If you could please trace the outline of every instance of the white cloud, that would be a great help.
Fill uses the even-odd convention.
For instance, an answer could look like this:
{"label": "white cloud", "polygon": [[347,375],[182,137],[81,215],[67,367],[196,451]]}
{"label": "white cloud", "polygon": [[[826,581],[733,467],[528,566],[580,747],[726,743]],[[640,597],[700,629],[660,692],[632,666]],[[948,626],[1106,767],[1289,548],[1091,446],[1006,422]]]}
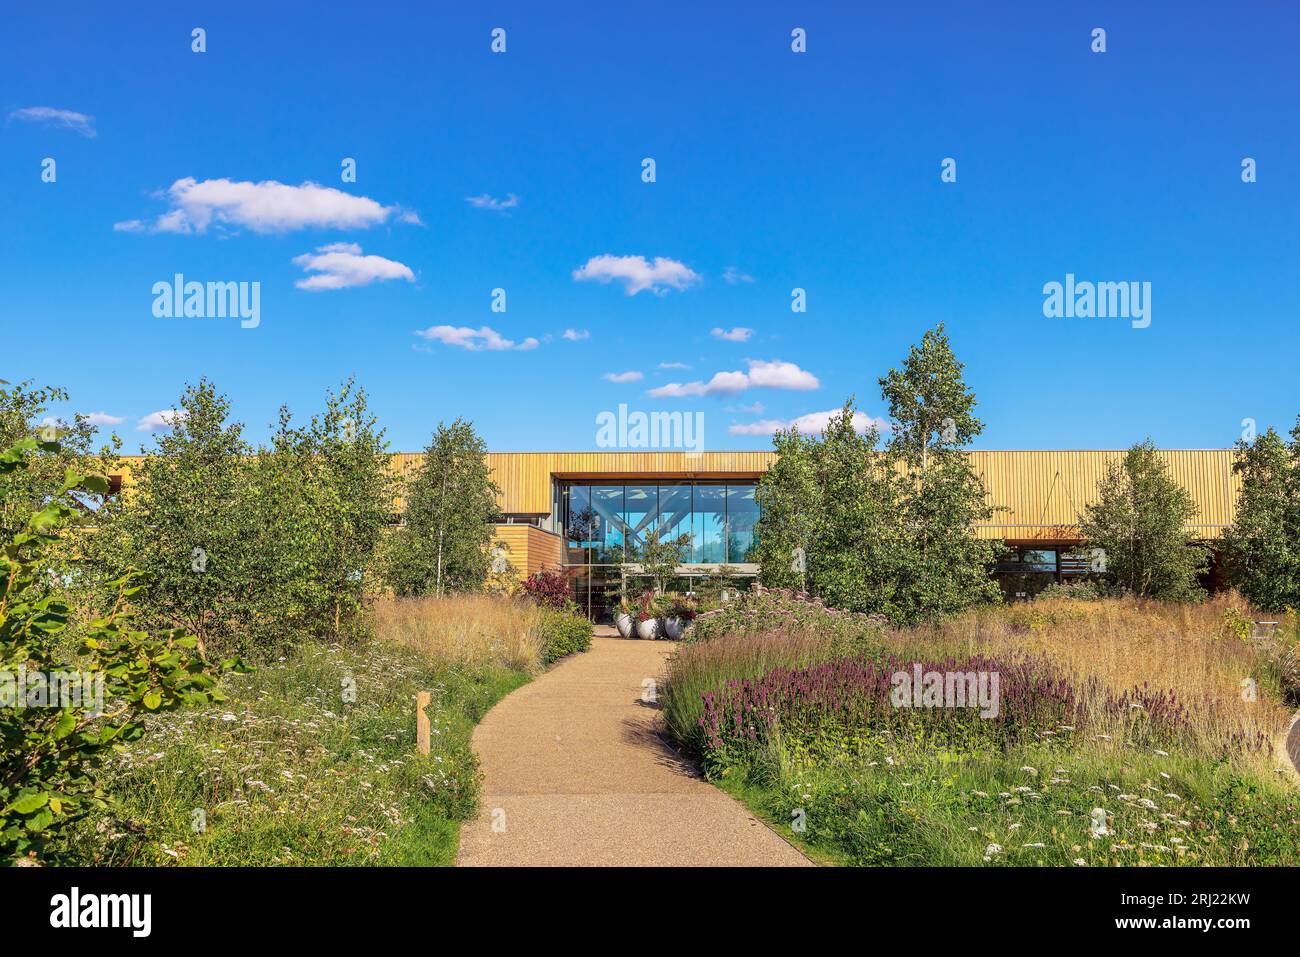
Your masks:
{"label": "white cloud", "polygon": [[485,193],[471,197],[466,197],[465,201],[475,208],[497,211],[503,211],[519,206],[519,199],[515,194],[509,193],[505,199],[499,199]]}
{"label": "white cloud", "polygon": [[297,288],[312,291],[332,290],[367,285],[373,282],[403,279],[413,283],[414,276],[410,268],[403,264],[377,255],[363,255],[361,247],[354,243],[335,243],[316,248],[316,252],[296,256],[291,262],[307,271],[317,273],[294,283]]}
{"label": "white cloud", "polygon": [[124,417],[110,415],[104,412],[96,412],[85,415],[85,421],[94,426],[119,425],[125,421]]}
{"label": "white cloud", "polygon": [[627,371],[619,373],[605,373],[603,378],[614,383],[625,383],[638,381],[644,378],[642,371]]}
{"label": "white cloud", "polygon": [[776,360],[769,361],[755,360],[748,360],[750,385],[754,386],[803,391],[813,390],[820,387],[820,382],[815,376],[793,363]]}
{"label": "white cloud", "polygon": [[685,363],[679,362],[662,362],[658,364],[658,368],[668,370],[674,369],[679,370],[687,370],[691,368],[691,366]]}
{"label": "white cloud", "polygon": [[183,410],[168,409],[154,412],[140,419],[136,427],[138,431],[149,432],[154,432],[166,430],[172,428],[177,421],[184,421],[188,414]]}
{"label": "white cloud", "polygon": [[814,375],[802,369],[793,363],[776,360],[768,361],[752,359],[748,361],[748,371],[725,371],[716,373],[708,382],[671,383],[649,390],[649,395],[656,397],[682,397],[712,395],[732,395],[753,387],[761,387],[801,391],[813,390],[820,387],[820,382]]}
{"label": "white cloud", "polygon": [[94,138],[97,134],[93,127],[93,117],[88,115],[68,110],[55,109],[50,107],[39,106],[16,109],[7,114],[9,119],[47,124],[74,131],[88,138]]}
{"label": "white cloud", "polygon": [[743,342],[747,341],[752,337],[754,330],[746,327],[737,327],[727,330],[715,327],[711,331],[711,335],[715,338],[732,342]]}
{"label": "white cloud", "polygon": [[748,414],[761,414],[765,408],[764,404],[757,401],[749,405],[731,406],[726,408],[726,412]]}
{"label": "white cloud", "polygon": [[648,289],[657,294],[665,294],[670,289],[684,290],[700,280],[700,276],[682,262],[662,257],[656,257],[651,265],[644,256],[617,256],[605,254],[593,257],[583,266],[574,270],[572,274],[575,281],[587,281],[592,280],[607,284],[616,280],[623,283],[626,293],[630,296]]}
{"label": "white cloud", "polygon": [[142,220],[135,219],[114,223],[113,227],[114,231],[134,233],[144,232],[146,229],[146,225]]}
{"label": "white cloud", "polygon": [[[392,219],[419,224],[419,215],[396,206],[384,206],[374,200],[310,182],[295,186],[271,180],[260,182],[213,179],[201,181],[188,177],[173,182],[166,195],[173,208],[156,219],[150,228],[155,232],[202,233],[211,225],[248,228],[258,233],[276,233],[308,228],[366,228]],[[113,226],[120,231],[139,231],[146,227],[138,220],[128,220]]]}
{"label": "white cloud", "polygon": [[562,335],[563,339],[571,341],[582,341],[590,338],[590,332],[587,330],[576,330],[572,328],[566,328]]}
{"label": "white cloud", "polygon": [[733,266],[728,266],[724,269],[723,278],[728,284],[734,285],[744,283],[753,283],[754,277],[744,272]]}
{"label": "white cloud", "polygon": [[432,341],[437,341],[447,345],[463,348],[469,351],[531,350],[539,346],[539,340],[530,336],[517,344],[512,340],[505,338],[488,326],[483,326],[478,329],[440,325],[423,330],[417,330],[415,334]]}
{"label": "white cloud", "polygon": [[[728,428],[731,435],[772,435],[779,431],[795,428],[804,435],[818,435],[822,433],[833,416],[838,415],[842,410],[835,409],[810,413],[788,420],[773,419],[761,420],[749,423],[733,424]],[[859,434],[865,434],[873,425],[882,432],[888,431],[889,425],[884,419],[870,417],[856,410],[853,414],[853,423],[855,431]]]}

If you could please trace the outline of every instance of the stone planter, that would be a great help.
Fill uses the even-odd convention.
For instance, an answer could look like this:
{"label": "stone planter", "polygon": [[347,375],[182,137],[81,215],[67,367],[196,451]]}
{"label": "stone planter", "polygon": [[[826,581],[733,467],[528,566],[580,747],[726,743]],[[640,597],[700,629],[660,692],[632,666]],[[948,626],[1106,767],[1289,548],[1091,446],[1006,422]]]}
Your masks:
{"label": "stone planter", "polygon": [[615,626],[620,636],[625,639],[632,637],[635,626],[635,621],[631,615],[621,611],[615,618]]}
{"label": "stone planter", "polygon": [[659,619],[649,618],[641,621],[636,624],[636,633],[641,639],[650,640],[657,638],[659,635]]}
{"label": "stone planter", "polygon": [[675,641],[681,640],[684,630],[684,624],[683,619],[676,617],[667,617],[663,619],[663,634],[667,639]]}

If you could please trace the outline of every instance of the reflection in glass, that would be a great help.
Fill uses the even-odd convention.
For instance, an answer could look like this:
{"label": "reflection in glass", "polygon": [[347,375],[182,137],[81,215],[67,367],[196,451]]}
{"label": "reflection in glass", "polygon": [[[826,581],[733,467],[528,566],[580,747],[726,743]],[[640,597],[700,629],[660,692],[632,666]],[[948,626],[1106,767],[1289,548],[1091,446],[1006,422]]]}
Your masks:
{"label": "reflection in glass", "polygon": [[726,559],[725,541],[726,509],[725,487],[714,485],[697,485],[694,490],[693,545],[693,561],[697,563],[724,563]]}
{"label": "reflection in glass", "polygon": [[646,532],[654,528],[658,520],[658,487],[653,485],[647,486],[638,486],[628,485],[624,491],[624,509],[626,556],[626,561],[635,561],[639,558]]}
{"label": "reflection in glass", "polygon": [[565,524],[569,564],[583,564],[588,562],[589,550],[592,539],[594,516],[591,507],[589,487],[576,485],[569,488],[566,500],[566,509]]}
{"label": "reflection in glass", "polygon": [[[692,513],[692,486],[688,484],[681,485],[659,485],[659,504],[660,516],[658,527],[661,541],[671,541],[683,535],[690,537],[692,533],[691,523]],[[689,554],[684,553],[683,560],[689,560]]]}
{"label": "reflection in glass", "polygon": [[590,499],[593,516],[593,550],[591,560],[593,564],[618,564],[623,562],[624,527],[624,490],[622,485],[594,486],[590,488]]}
{"label": "reflection in glass", "polygon": [[1055,550],[1031,550],[1024,550],[1022,563],[1030,571],[1055,573],[1057,568],[1057,554]]}
{"label": "reflection in glass", "polygon": [[756,542],[755,528],[759,515],[754,485],[730,485],[727,492],[728,563],[737,564],[751,561]]}

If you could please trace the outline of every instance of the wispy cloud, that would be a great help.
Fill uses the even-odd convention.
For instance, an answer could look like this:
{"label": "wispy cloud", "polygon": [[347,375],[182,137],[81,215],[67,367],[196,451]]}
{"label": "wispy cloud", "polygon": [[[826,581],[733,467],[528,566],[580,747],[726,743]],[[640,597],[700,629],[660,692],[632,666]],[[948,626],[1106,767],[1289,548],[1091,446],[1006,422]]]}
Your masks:
{"label": "wispy cloud", "polygon": [[136,427],[138,431],[147,432],[155,432],[167,430],[173,428],[176,422],[186,420],[187,414],[184,410],[168,409],[151,413],[140,419]]}
{"label": "wispy cloud", "polygon": [[764,403],[757,401],[748,405],[730,406],[726,408],[726,412],[746,414],[761,414],[765,409]]}
{"label": "wispy cloud", "polygon": [[[824,431],[833,416],[838,415],[842,410],[835,409],[810,413],[791,419],[769,419],[748,423],[733,424],[728,428],[731,435],[772,435],[779,431],[795,428],[799,432],[806,435],[817,435]],[[865,434],[874,426],[881,432],[888,431],[889,426],[885,419],[870,416],[856,410],[853,414],[853,427],[858,434]]]}
{"label": "wispy cloud", "polygon": [[566,328],[562,334],[562,338],[569,341],[582,341],[590,338],[590,333],[587,329],[579,330],[571,328]]}
{"label": "wispy cloud", "polygon": [[711,330],[711,334],[714,338],[726,341],[735,342],[746,342],[752,337],[754,330],[746,327],[736,327],[729,330],[715,327]]}
{"label": "wispy cloud", "polygon": [[684,290],[700,281],[700,276],[682,262],[664,257],[656,257],[652,264],[643,256],[618,256],[603,254],[592,258],[572,273],[574,281],[595,281],[605,284],[616,281],[621,282],[629,296],[648,290],[658,295],[666,294],[669,289]]}
{"label": "wispy cloud", "polygon": [[710,380],[684,383],[671,383],[649,390],[649,395],[656,397],[684,397],[714,395],[731,395],[756,387],[801,391],[809,391],[820,387],[820,382],[815,376],[793,363],[776,360],[748,360],[748,371],[724,371],[716,373]]}
{"label": "wispy cloud", "polygon": [[658,364],[658,369],[671,370],[688,370],[692,367],[690,365],[682,362],[662,362]]}
{"label": "wispy cloud", "polygon": [[393,220],[419,224],[419,216],[396,205],[385,206],[374,200],[310,182],[295,186],[271,180],[259,182],[218,179],[199,181],[191,176],[175,181],[164,194],[173,207],[147,226],[142,220],[128,220],[114,224],[114,230],[130,232],[203,233],[213,224],[233,228],[247,228],[258,233],[280,233],[309,228],[367,228]]}
{"label": "wispy cloud", "polygon": [[728,266],[724,269],[723,276],[724,281],[733,285],[754,282],[754,277],[744,272],[733,266]]}
{"label": "wispy cloud", "polygon": [[121,424],[125,421],[125,417],[114,416],[101,411],[88,414],[84,416],[86,422],[96,427],[117,425]]}
{"label": "wispy cloud", "polygon": [[26,122],[34,122],[74,131],[88,138],[94,138],[97,134],[93,126],[93,117],[82,113],[42,106],[13,109],[8,115],[8,119]]}
{"label": "wispy cloud", "polygon": [[467,203],[476,208],[501,212],[519,206],[519,199],[514,193],[509,193],[505,199],[499,199],[486,193],[464,198]]}
{"label": "wispy cloud", "polygon": [[644,378],[643,372],[633,370],[619,373],[605,373],[603,378],[613,383],[626,383],[638,381]]}
{"label": "wispy cloud", "polygon": [[465,349],[469,351],[531,350],[539,346],[539,340],[533,337],[529,337],[518,343],[502,336],[491,327],[482,326],[477,329],[444,325],[437,325],[424,330],[417,330],[415,334],[429,340]]}
{"label": "wispy cloud", "polygon": [[414,276],[410,268],[403,264],[377,255],[364,255],[360,246],[354,243],[336,243],[318,247],[316,251],[295,257],[292,262],[308,272],[317,273],[294,282],[297,288],[312,291],[321,291],[368,285],[374,282],[401,279],[413,282]]}

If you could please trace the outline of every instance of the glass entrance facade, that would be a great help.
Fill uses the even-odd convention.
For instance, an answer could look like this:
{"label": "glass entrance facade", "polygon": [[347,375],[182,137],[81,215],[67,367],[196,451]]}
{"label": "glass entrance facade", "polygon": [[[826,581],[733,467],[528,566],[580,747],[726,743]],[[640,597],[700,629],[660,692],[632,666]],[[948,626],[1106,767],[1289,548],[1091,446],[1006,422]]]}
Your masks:
{"label": "glass entrance facade", "polygon": [[617,483],[572,481],[560,483],[557,496],[558,518],[565,540],[565,563],[579,605],[596,620],[608,620],[617,606],[624,563],[637,563],[648,533],[658,531],[660,540],[688,536],[691,543],[684,553],[683,566],[698,565],[701,576],[717,565],[743,566],[755,562],[757,511],[754,481],[714,482]]}

